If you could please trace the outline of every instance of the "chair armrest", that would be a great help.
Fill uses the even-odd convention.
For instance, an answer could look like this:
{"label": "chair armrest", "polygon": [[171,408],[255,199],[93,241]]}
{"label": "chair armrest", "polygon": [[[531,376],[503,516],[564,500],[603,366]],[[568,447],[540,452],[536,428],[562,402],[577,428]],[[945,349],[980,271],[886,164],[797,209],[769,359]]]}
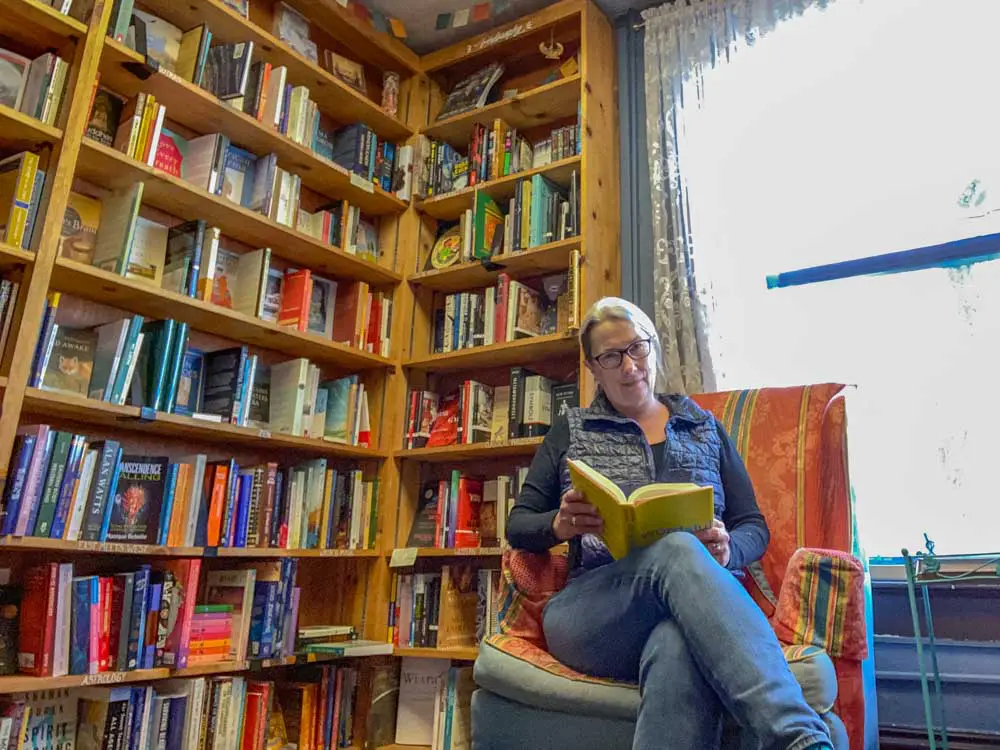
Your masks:
{"label": "chair armrest", "polygon": [[799,548],[790,559],[779,595],[777,608],[771,622],[779,639],[787,644],[820,646],[832,657],[862,660],[868,656],[867,631],[865,621],[865,594],[866,578],[863,563],[851,554],[834,550]]}

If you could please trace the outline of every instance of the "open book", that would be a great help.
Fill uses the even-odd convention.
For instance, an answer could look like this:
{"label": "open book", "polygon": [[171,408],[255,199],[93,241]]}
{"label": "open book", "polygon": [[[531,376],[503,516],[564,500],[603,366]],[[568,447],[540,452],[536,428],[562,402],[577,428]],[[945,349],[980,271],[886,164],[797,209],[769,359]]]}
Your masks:
{"label": "open book", "polygon": [[568,459],[568,467],[573,487],[583,494],[587,501],[596,507],[604,522],[603,539],[615,560],[624,557],[632,548],[648,546],[671,531],[684,530],[691,531],[711,527],[714,515],[713,489],[692,484],[650,484],[635,490],[627,499],[619,487],[606,477],[582,461]]}

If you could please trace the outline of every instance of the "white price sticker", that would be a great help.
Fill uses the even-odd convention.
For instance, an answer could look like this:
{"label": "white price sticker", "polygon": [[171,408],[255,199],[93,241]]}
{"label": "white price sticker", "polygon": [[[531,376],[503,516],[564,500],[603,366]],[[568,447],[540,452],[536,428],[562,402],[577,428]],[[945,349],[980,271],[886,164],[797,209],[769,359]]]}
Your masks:
{"label": "white price sticker", "polygon": [[390,568],[403,567],[408,567],[413,566],[417,558],[418,552],[418,548],[395,548],[392,553],[390,563]]}
{"label": "white price sticker", "polygon": [[352,185],[361,189],[369,193],[374,193],[374,184],[372,181],[352,172],[350,175],[350,181]]}

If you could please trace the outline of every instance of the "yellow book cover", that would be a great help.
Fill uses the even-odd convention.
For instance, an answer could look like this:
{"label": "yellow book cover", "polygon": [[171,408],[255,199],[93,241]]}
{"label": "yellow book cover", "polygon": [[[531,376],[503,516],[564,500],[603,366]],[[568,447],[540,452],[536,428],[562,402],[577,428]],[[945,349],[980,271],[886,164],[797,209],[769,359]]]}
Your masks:
{"label": "yellow book cover", "polygon": [[530,179],[523,179],[522,184],[521,215],[520,240],[520,250],[529,247],[531,206],[532,194],[532,184]]}
{"label": "yellow book cover", "polygon": [[65,258],[87,264],[92,263],[96,246],[96,238],[100,223],[102,207],[101,201],[72,191],[69,195],[64,215],[60,243],[60,255]]}
{"label": "yellow book cover", "polygon": [[137,138],[134,145],[130,144],[130,151],[129,155],[133,158],[141,160],[150,131],[154,123],[157,110],[155,96],[147,95],[142,115]]}
{"label": "yellow book cover", "polygon": [[330,516],[332,508],[332,495],[334,487],[334,470],[328,469],[325,475],[321,516],[320,541],[319,546],[322,549],[329,548],[333,540],[328,538],[327,531],[330,527]]}
{"label": "yellow book cover", "polygon": [[22,243],[30,209],[35,177],[39,161],[36,153],[23,152],[0,161],[0,240],[19,248]]}
{"label": "yellow book cover", "polygon": [[647,485],[636,490],[626,498],[621,489],[606,477],[582,461],[569,459],[567,463],[573,487],[583,494],[587,501],[596,507],[604,522],[604,541],[615,560],[624,557],[632,548],[649,546],[668,533],[680,530],[692,531],[711,527],[714,516],[714,494],[712,488],[683,483],[672,484],[662,483]]}
{"label": "yellow book cover", "polygon": [[177,60],[176,75],[189,82],[193,80],[197,66],[202,44],[202,38],[206,30],[206,26],[198,26],[185,32],[181,38]]}

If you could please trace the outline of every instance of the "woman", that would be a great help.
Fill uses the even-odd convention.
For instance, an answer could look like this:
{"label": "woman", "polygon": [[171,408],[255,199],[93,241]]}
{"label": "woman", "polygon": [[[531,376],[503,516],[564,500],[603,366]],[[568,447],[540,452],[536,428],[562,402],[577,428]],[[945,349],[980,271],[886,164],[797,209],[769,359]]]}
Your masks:
{"label": "woman", "polygon": [[[768,528],[758,508],[749,476],[730,438],[716,419],[683,395],[658,395],[654,389],[660,353],[654,326],[643,312],[624,299],[606,298],[596,303],[585,317],[579,334],[586,364],[598,384],[598,393],[590,407],[572,410],[554,424],[537,453],[508,522],[507,538],[513,547],[539,552],[568,540],[571,571],[566,587],[552,597],[543,613],[543,627],[550,653],[568,666],[593,676],[638,682],[641,699],[633,747],[637,750],[676,748],[684,750],[718,747],[723,710],[730,714],[766,748],[778,750],[831,749],[828,730],[819,716],[806,704],[767,620],[731,573],[762,557],[769,540]],[[676,532],[615,562],[600,539],[602,519],[570,485],[565,458],[582,459],[617,483],[626,494],[650,482],[691,482],[714,487],[716,517],[712,528],[696,533]]]}

